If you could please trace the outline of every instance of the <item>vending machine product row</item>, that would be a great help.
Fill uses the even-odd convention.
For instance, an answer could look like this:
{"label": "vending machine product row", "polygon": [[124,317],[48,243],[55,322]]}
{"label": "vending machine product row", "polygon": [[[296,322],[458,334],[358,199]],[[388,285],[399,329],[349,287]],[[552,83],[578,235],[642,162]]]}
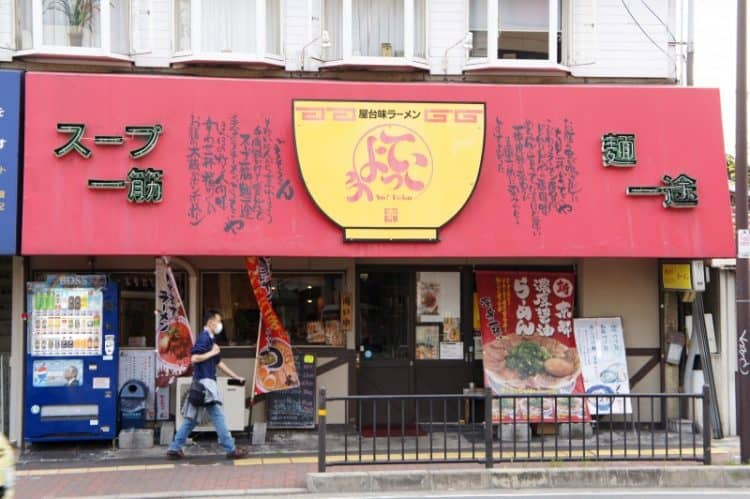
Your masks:
{"label": "vending machine product row", "polygon": [[116,434],[117,400],[118,291],[116,283],[110,282],[102,275],[49,275],[45,282],[27,282],[27,326],[24,439],[30,442],[76,440],[114,439]]}

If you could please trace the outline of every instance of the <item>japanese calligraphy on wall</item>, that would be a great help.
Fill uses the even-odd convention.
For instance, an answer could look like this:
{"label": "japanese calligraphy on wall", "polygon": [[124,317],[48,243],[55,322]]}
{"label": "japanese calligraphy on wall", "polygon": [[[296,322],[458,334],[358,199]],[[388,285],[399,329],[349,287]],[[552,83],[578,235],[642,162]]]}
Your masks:
{"label": "japanese calligraphy on wall", "polygon": [[0,71],[0,255],[7,254],[12,254],[16,253],[17,211],[18,174],[18,146],[20,115],[19,109],[20,103],[21,71]]}
{"label": "japanese calligraphy on wall", "polygon": [[189,130],[187,165],[190,176],[190,196],[187,214],[191,224],[198,225],[215,215],[222,222],[224,231],[235,235],[249,224],[256,223],[271,224],[274,220],[274,207],[277,202],[287,202],[294,198],[295,193],[290,181],[284,171],[282,160],[283,139],[274,134],[270,117],[243,129],[239,115],[232,115],[224,119],[208,115],[192,115]]}
{"label": "japanese calligraphy on wall", "polygon": [[540,235],[543,229],[542,222],[544,218],[554,214],[566,215],[573,211],[581,187],[578,183],[579,172],[574,151],[575,132],[572,121],[565,118],[561,124],[555,124],[548,120],[544,122],[534,122],[527,120],[519,124],[511,125],[505,123],[502,118],[496,117],[494,135],[496,142],[495,152],[498,172],[505,175],[507,182],[507,192],[510,197],[513,217],[518,225],[523,220],[529,220],[533,234]]}
{"label": "japanese calligraphy on wall", "polygon": [[438,229],[459,212],[474,189],[479,173],[485,136],[485,113],[483,104],[406,102],[312,101],[294,100],[295,145],[303,179],[311,196],[322,212],[344,229],[345,240],[438,240]]}
{"label": "japanese calligraphy on wall", "polygon": [[692,208],[698,205],[698,197],[696,180],[685,174],[680,174],[674,178],[668,175],[662,176],[662,186],[633,186],[627,188],[627,195],[632,196],[665,196],[662,205],[666,208]]}
{"label": "japanese calligraphy on wall", "polygon": [[[582,393],[581,363],[577,352],[573,333],[574,293],[575,276],[571,273],[477,271],[476,278],[480,319],[485,382],[496,394],[517,392],[528,393]],[[524,418],[528,415],[532,421],[555,421],[555,407],[527,403],[519,400],[514,409],[514,401],[508,401],[501,406],[493,407],[493,421],[510,421],[513,417]],[[586,411],[580,399],[557,407],[557,421],[580,420],[586,418]]]}
{"label": "japanese calligraphy on wall", "polygon": [[635,134],[620,134],[608,133],[602,136],[602,158],[603,166],[632,167],[637,165],[635,149]]}
{"label": "japanese calligraphy on wall", "polygon": [[[82,123],[57,123],[57,132],[69,135],[67,142],[55,149],[54,153],[57,158],[62,158],[71,153],[75,153],[85,159],[90,159],[93,155],[93,151],[85,143],[93,141],[93,145],[105,147],[121,146],[125,144],[126,136],[144,138],[145,142],[135,149],[129,150],[129,157],[133,160],[138,160],[152,152],[164,130],[163,126],[159,124],[147,126],[125,126],[124,130],[126,135],[95,135],[92,139],[85,136],[86,125]],[[160,203],[163,198],[163,170],[148,168],[144,169],[131,167],[125,179],[88,179],[88,189],[101,190],[127,190],[127,200],[136,203]]]}

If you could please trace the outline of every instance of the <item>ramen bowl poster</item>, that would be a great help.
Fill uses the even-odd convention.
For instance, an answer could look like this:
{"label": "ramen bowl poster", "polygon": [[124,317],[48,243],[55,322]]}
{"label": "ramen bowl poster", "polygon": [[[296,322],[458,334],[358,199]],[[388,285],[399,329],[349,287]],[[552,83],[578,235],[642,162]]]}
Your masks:
{"label": "ramen bowl poster", "polygon": [[[530,394],[584,394],[580,360],[576,347],[573,329],[574,289],[575,276],[571,273],[477,271],[476,276],[482,340],[485,386],[490,387],[495,395]],[[502,399],[493,403],[493,422],[509,422],[515,420],[535,422],[562,422],[588,420],[588,412],[581,398],[536,398],[526,397]]]}

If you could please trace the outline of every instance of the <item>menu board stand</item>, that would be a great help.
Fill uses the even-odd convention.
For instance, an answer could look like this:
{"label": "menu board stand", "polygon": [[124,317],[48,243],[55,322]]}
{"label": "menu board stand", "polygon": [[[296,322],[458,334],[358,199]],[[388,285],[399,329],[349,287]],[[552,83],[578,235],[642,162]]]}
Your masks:
{"label": "menu board stand", "polygon": [[269,429],[315,429],[315,397],[316,375],[316,360],[314,354],[298,354],[294,356],[300,383],[299,388],[271,392],[267,393],[267,420]]}

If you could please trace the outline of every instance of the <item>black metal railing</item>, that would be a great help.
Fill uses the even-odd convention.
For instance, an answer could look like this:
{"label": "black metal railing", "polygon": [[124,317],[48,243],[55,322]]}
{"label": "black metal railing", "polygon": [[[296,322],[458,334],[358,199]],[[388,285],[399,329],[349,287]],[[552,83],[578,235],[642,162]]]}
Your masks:
{"label": "black metal railing", "polygon": [[[328,466],[377,464],[480,463],[491,469],[496,462],[561,461],[641,461],[674,460],[711,463],[710,391],[705,386],[701,394],[554,395],[550,394],[512,394],[494,395],[488,390],[470,393],[437,395],[359,395],[328,397],[325,388],[320,390],[318,401],[318,468],[322,473]],[[680,419],[670,420],[660,412],[663,406],[683,415]],[[328,425],[329,410],[334,410],[342,424]]]}

